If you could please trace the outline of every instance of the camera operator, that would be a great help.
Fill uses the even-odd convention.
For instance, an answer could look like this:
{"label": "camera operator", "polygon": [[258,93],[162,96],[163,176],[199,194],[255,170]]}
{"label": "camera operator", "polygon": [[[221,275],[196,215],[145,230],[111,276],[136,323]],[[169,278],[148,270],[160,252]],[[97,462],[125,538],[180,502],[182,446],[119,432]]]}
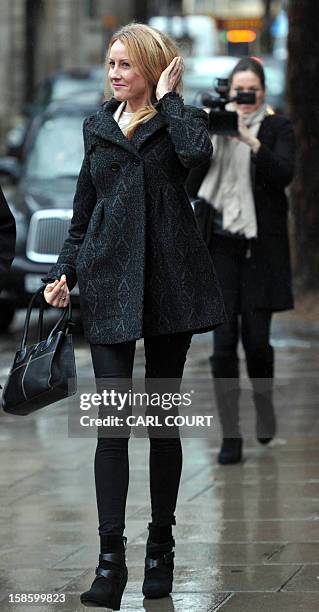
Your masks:
{"label": "camera operator", "polygon": [[[266,444],[275,436],[276,426],[273,399],[274,351],[270,343],[270,333],[272,312],[293,308],[287,221],[288,204],[285,189],[293,178],[295,144],[292,124],[287,118],[275,114],[265,103],[265,76],[261,63],[251,58],[243,58],[236,65],[229,78],[229,96],[233,98],[245,92],[255,93],[253,104],[234,102],[226,105],[226,111],[236,111],[237,136],[221,135],[218,122],[224,113],[209,111],[212,132],[216,121],[217,129],[212,137],[215,155],[207,167],[198,193],[210,206],[208,244],[222,289],[229,320],[214,332],[211,362],[217,405],[223,433],[223,441],[218,460],[220,464],[238,463],[242,457],[242,440],[239,423],[239,366],[237,348],[240,335],[244,349],[248,374],[251,380],[256,411],[256,434],[260,443]],[[187,186],[189,193],[193,190],[190,177]]]}

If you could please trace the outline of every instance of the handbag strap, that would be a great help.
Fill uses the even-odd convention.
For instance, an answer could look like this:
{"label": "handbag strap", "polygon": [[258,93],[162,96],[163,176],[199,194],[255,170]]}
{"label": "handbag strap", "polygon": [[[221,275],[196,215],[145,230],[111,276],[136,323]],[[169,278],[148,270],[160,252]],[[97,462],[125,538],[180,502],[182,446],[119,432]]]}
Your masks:
{"label": "handbag strap", "polygon": [[69,299],[69,302],[67,306],[63,309],[63,313],[62,314],[52,329],[48,337],[48,342],[49,342],[54,333],[60,328],[65,334],[67,334],[69,330],[69,325],[75,325],[71,318],[72,316],[72,312],[71,299]]}
{"label": "handbag strap", "polygon": [[[32,297],[29,303],[27,310],[24,326],[20,349],[21,350],[25,349],[28,335],[31,313],[35,303],[39,296],[42,298],[40,303],[39,310],[38,326],[37,329],[38,342],[42,341],[43,325],[43,315],[45,302],[43,292],[45,288],[45,284],[38,289]],[[64,308],[62,313],[57,322],[54,326],[49,335],[50,338],[54,332],[60,327],[67,332],[68,330],[68,324],[73,322],[71,321],[72,311],[71,300],[70,298],[68,305]]]}
{"label": "handbag strap", "polygon": [[43,292],[39,295],[41,295],[41,303],[39,308],[38,325],[38,342],[41,342],[43,334],[43,323],[44,303],[44,297]]}

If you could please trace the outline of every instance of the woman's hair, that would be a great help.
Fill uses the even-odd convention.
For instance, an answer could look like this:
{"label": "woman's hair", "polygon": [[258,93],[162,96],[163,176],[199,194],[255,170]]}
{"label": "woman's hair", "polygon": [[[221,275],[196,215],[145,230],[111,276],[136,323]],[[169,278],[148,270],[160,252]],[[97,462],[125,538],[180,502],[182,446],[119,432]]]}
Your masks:
{"label": "woman's hair", "polygon": [[263,90],[265,90],[266,85],[265,82],[265,75],[263,67],[260,61],[250,57],[247,57],[240,59],[233,69],[229,77],[229,87],[231,87],[233,79],[236,73],[246,71],[250,71],[254,73],[259,79]]}
{"label": "woman's hair", "polygon": [[[131,138],[135,130],[139,124],[145,122],[155,116],[157,111],[154,105],[156,101],[155,93],[157,84],[162,72],[166,69],[171,62],[179,53],[177,46],[173,40],[167,35],[145,24],[132,22],[115,32],[110,41],[106,55],[106,70],[108,70],[108,63],[111,47],[115,41],[120,40],[125,46],[127,50],[129,58],[133,65],[151,86],[151,98],[146,106],[138,110],[133,116],[127,131],[127,137]],[[179,93],[181,92],[182,85],[181,80],[174,89]]]}

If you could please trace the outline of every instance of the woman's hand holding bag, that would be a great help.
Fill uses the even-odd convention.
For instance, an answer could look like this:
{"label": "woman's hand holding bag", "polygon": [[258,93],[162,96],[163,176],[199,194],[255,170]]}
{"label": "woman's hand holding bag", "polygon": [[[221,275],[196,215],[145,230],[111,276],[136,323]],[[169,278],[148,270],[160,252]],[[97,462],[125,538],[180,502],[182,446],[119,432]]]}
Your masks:
{"label": "woman's hand holding bag", "polygon": [[[46,339],[42,339],[42,335],[44,303],[44,294],[47,288],[41,287],[33,296],[28,306],[20,348],[16,353],[2,396],[2,406],[5,411],[12,414],[25,415],[76,393],[76,373],[73,342],[69,329],[74,324],[71,318],[71,302],[68,292],[65,300],[58,300],[63,303],[67,301],[67,305],[64,309],[62,314]],[[27,347],[27,339],[32,308],[38,297],[41,298],[38,323],[38,342]],[[67,289],[65,279],[60,286],[61,281],[52,285],[56,288],[48,292],[53,296],[52,302],[54,306],[62,288],[65,293]]]}
{"label": "woman's hand holding bag", "polygon": [[62,308],[68,306],[70,298],[70,293],[67,285],[66,276],[62,275],[59,281],[57,278],[53,283],[47,284],[44,290],[44,298],[48,304],[54,307]]}

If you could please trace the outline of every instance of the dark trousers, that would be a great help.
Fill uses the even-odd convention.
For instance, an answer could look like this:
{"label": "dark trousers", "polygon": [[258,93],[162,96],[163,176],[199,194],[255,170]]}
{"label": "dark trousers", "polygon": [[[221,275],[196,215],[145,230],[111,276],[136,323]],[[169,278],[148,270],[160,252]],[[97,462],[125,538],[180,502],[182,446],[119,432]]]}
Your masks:
{"label": "dark trousers", "polygon": [[[249,240],[214,235],[210,247],[217,275],[221,285],[228,321],[216,329],[213,335],[213,354],[211,358],[212,373],[215,378],[215,391],[218,411],[222,426],[224,437],[236,437],[240,435],[239,428],[239,398],[240,394],[239,379],[239,364],[237,352],[239,339],[241,338],[245,353],[247,370],[248,374],[251,379],[256,410],[262,413],[264,428],[269,429],[273,426],[267,420],[273,420],[272,391],[272,381],[274,374],[274,353],[270,341],[271,320],[272,312],[268,310],[256,310],[253,305],[249,306],[249,296],[245,295],[245,285],[249,269]],[[267,432],[259,431],[257,435],[266,436]],[[269,419],[265,418],[265,413],[269,413]]]}
{"label": "dark trousers", "polygon": [[[95,459],[95,479],[100,535],[122,535],[125,528],[125,511],[129,480],[128,433],[127,437],[98,437]],[[182,448],[179,436],[168,438],[154,437],[149,433],[150,448],[149,461],[152,525],[168,525],[175,524],[175,511],[182,467]],[[145,377],[151,379],[174,379],[174,392],[179,390],[187,354],[191,341],[192,333],[183,333],[144,338],[145,354]],[[105,386],[101,379],[112,379],[112,390],[117,384],[118,390],[127,387],[132,376],[135,350],[135,341],[109,345],[91,345],[91,351],[94,371],[98,387]],[[123,379],[123,388],[119,379]],[[172,381],[169,389],[172,391]]]}

